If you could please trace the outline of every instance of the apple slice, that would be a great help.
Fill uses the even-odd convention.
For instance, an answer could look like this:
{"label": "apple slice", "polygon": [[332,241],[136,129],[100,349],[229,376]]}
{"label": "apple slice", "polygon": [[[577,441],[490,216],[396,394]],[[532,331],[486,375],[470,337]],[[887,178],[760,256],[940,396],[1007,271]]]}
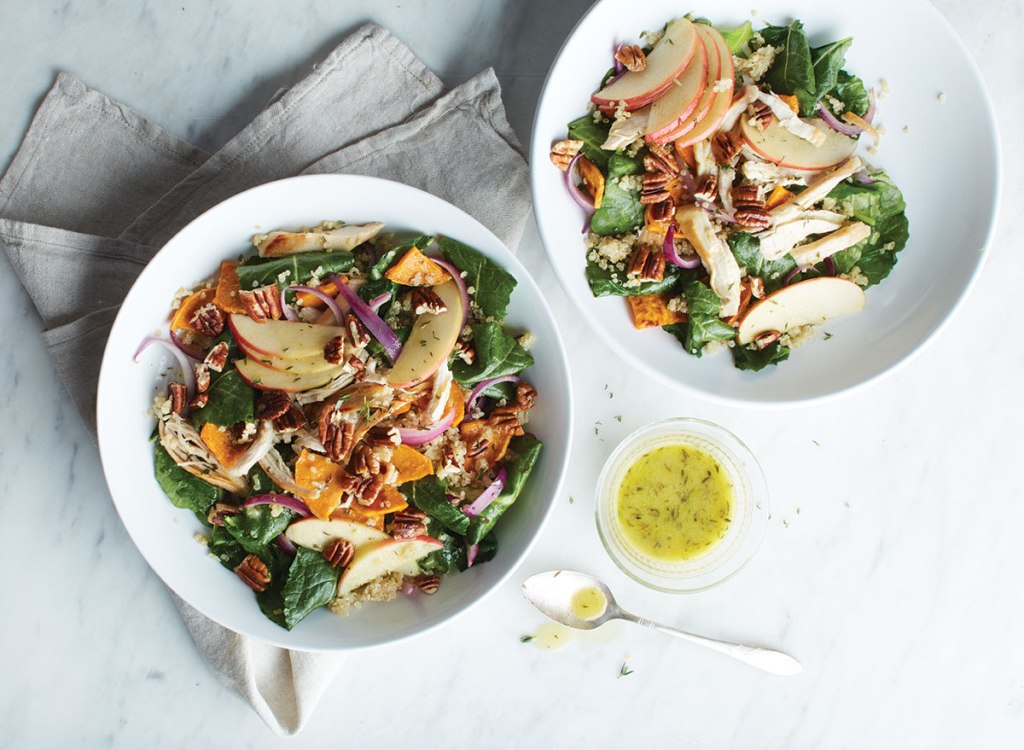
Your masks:
{"label": "apple slice", "polygon": [[833,167],[850,158],[856,149],[859,141],[834,131],[818,118],[805,120],[824,132],[826,137],[823,145],[817,147],[790,132],[774,120],[762,131],[751,125],[746,117],[742,117],[740,125],[745,144],[758,156],[779,166],[801,170],[819,170]]}
{"label": "apple slice", "polygon": [[323,351],[317,354],[299,357],[268,357],[246,350],[247,358],[271,369],[277,370],[291,374],[310,374],[330,370],[336,370],[338,366],[327,361],[324,357]]}
{"label": "apple slice", "polygon": [[680,137],[691,130],[699,122],[704,118],[717,96],[714,90],[714,82],[719,79],[721,68],[720,52],[717,46],[709,41],[704,41],[709,38],[701,32],[702,25],[696,25],[698,36],[704,48],[708,67],[704,88],[696,104],[689,114],[675,123],[673,127],[664,129],[655,134],[649,130],[646,138],[649,142],[660,143],[667,143]]}
{"label": "apple slice", "polygon": [[367,583],[389,573],[395,572],[410,576],[419,574],[418,559],[444,546],[441,542],[429,536],[419,536],[406,539],[396,539],[390,538],[366,545],[357,550],[353,559],[339,580],[338,595],[346,594]]}
{"label": "apple slice", "polygon": [[463,302],[459,289],[453,279],[431,288],[445,304],[447,310],[440,314],[422,314],[417,318],[396,362],[387,376],[388,383],[397,388],[403,388],[421,382],[431,376],[449,356],[461,331],[463,319]]}
{"label": "apple slice", "polygon": [[796,283],[778,290],[750,308],[740,322],[737,339],[741,345],[750,344],[759,334],[769,331],[787,332],[805,325],[816,325],[831,319],[861,311],[865,304],[865,296],[861,287],[850,281],[834,277],[820,277]]}
{"label": "apple slice", "polygon": [[258,323],[245,315],[233,314],[228,317],[228,324],[238,344],[248,355],[279,358],[308,357],[322,352],[326,343],[336,336],[344,334],[344,328],[337,326],[329,326],[279,320],[275,320]]}
{"label": "apple slice", "polygon": [[[709,47],[713,45],[718,49],[719,54],[720,68],[717,77],[713,79],[709,76],[708,87],[714,94],[714,98],[706,113],[692,128],[685,130],[683,136],[675,135],[676,149],[683,148],[711,137],[723,121],[733,102],[733,95],[735,70],[731,53],[721,34],[713,27],[701,25],[699,29]],[[723,80],[725,85],[718,87]]]}
{"label": "apple slice", "polygon": [[[647,129],[650,139],[655,139],[677,129],[680,124],[690,116],[697,107],[707,87],[709,66],[709,51],[703,40],[702,35],[698,35],[699,42],[698,49],[682,74],[674,81],[672,86],[652,103]],[[717,60],[717,51],[713,46],[710,50],[710,55]]]}
{"label": "apple slice", "polygon": [[694,24],[685,18],[680,18],[669,23],[661,39],[647,57],[646,67],[640,72],[628,72],[593,95],[591,100],[605,112],[614,112],[621,102],[625,102],[625,108],[631,112],[650,103],[665,92],[682,73],[698,49],[699,41]]}
{"label": "apple slice", "polygon": [[367,545],[390,539],[384,532],[361,523],[345,519],[322,520],[317,518],[308,518],[291,524],[286,530],[286,537],[296,545],[320,552],[333,539],[342,539],[349,542],[357,550]]}
{"label": "apple slice", "polygon": [[252,387],[261,390],[278,390],[288,392],[298,392],[320,387],[326,384],[345,371],[344,366],[334,365],[329,369],[311,373],[295,373],[271,368],[249,358],[245,358],[234,362],[241,377]]}

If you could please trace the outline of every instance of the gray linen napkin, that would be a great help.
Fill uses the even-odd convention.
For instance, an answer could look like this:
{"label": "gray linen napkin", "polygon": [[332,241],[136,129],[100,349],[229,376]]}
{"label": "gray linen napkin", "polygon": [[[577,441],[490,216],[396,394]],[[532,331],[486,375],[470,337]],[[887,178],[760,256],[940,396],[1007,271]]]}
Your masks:
{"label": "gray linen napkin", "polygon": [[[0,184],[0,242],[43,319],[44,339],[60,375],[89,429],[95,431],[95,396],[101,354],[120,301],[155,251],[191,219],[231,195],[271,180],[303,173],[353,173],[384,177],[424,189],[468,211],[513,249],[518,243],[530,208],[526,163],[503,110],[497,78],[490,69],[444,95],[441,81],[387,30],[370,23],[350,35],[307,78],[275,97],[265,110],[216,154],[208,155],[62,72],[40,107]],[[175,596],[174,600],[197,646],[222,683],[245,698],[274,731],[289,735],[299,731],[340,669],[343,656],[289,651],[248,639],[213,623]]]}

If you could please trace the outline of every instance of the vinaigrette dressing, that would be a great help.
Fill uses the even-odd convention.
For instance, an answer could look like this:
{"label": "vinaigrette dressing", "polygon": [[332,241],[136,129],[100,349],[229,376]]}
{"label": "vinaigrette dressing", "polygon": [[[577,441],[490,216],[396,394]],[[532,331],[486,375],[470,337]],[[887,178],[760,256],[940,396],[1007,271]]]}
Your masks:
{"label": "vinaigrette dressing", "polygon": [[573,614],[580,619],[586,621],[594,620],[603,615],[607,608],[607,599],[602,591],[595,587],[586,587],[577,591],[570,601],[570,608]]}
{"label": "vinaigrette dressing", "polygon": [[708,453],[691,445],[671,445],[656,448],[640,456],[627,470],[618,490],[615,508],[616,517],[627,542],[645,556],[670,563],[692,560],[708,551],[724,538],[729,527],[733,502],[733,488],[726,472],[715,458]]}

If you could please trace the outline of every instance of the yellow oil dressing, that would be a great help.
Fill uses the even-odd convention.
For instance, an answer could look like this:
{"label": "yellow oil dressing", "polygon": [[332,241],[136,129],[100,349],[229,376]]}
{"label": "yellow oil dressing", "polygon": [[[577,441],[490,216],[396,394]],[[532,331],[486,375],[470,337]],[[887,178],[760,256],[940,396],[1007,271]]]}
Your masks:
{"label": "yellow oil dressing", "polygon": [[725,536],[731,521],[733,488],[726,472],[715,458],[703,450],[690,445],[671,445],[657,448],[639,457],[627,470],[619,488],[616,505],[617,520],[627,541],[642,555],[665,562],[680,562],[694,559],[707,552]]}
{"label": "yellow oil dressing", "polygon": [[607,599],[602,591],[595,587],[586,587],[577,591],[570,601],[570,608],[572,613],[581,620],[588,621],[596,619],[605,613],[607,606]]}
{"label": "yellow oil dressing", "polygon": [[565,626],[553,622],[541,625],[536,631],[531,639],[537,647],[547,650],[554,650],[564,647],[573,637],[574,631]]}

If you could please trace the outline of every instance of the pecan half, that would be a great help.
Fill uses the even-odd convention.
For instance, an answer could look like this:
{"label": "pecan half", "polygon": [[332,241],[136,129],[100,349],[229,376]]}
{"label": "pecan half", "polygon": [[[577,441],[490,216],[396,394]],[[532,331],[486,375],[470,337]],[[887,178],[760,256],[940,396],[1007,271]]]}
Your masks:
{"label": "pecan half", "polygon": [[772,222],[770,213],[764,208],[750,207],[738,209],[735,213],[735,219],[739,225],[746,228],[761,229],[766,229],[771,226]]}
{"label": "pecan half", "polygon": [[398,428],[392,426],[388,427],[382,426],[375,426],[368,431],[364,437],[363,442],[370,446],[376,447],[391,446],[398,446],[401,442],[401,437]]}
{"label": "pecan half", "polygon": [[766,203],[757,185],[741,185],[733,188],[731,192],[733,204],[737,209],[744,208],[765,208]]}
{"label": "pecan half", "polygon": [[751,123],[757,130],[762,131],[770,124],[774,116],[770,106],[761,100],[757,100],[748,106],[748,111]]}
{"label": "pecan half", "polygon": [[268,567],[256,554],[248,554],[234,570],[234,571],[250,588],[259,593],[265,590],[271,579]]}
{"label": "pecan half", "polygon": [[748,276],[747,279],[751,292],[752,296],[757,299],[763,299],[765,296],[765,291],[763,279],[762,277],[752,276]]}
{"label": "pecan half", "polygon": [[258,392],[255,407],[255,414],[258,419],[265,420],[275,420],[284,415],[291,409],[291,397],[285,391],[271,390],[267,390]]}
{"label": "pecan half", "polygon": [[360,444],[353,450],[351,459],[349,463],[349,471],[358,476],[367,477],[381,473],[381,462],[374,452],[372,447],[364,444]]}
{"label": "pecan half", "polygon": [[418,287],[413,290],[411,297],[412,312],[417,315],[426,314],[438,315],[447,311],[447,307],[441,298],[433,290],[428,287]]}
{"label": "pecan half", "polygon": [[636,278],[642,281],[660,281],[664,279],[666,260],[663,252],[656,252],[652,245],[642,244],[632,252],[627,268],[627,276]]}
{"label": "pecan half", "polygon": [[550,153],[550,157],[553,164],[563,172],[568,169],[569,164],[582,147],[584,141],[571,139],[563,139],[553,144]]}
{"label": "pecan half", "polygon": [[334,337],[327,342],[324,347],[323,352],[324,359],[329,363],[334,364],[340,364],[344,356],[344,338],[340,335]]}
{"label": "pecan half", "polygon": [[514,436],[521,436],[525,434],[522,424],[521,415],[523,410],[514,403],[494,408],[491,413],[489,419],[492,425],[497,429],[507,429],[511,431]]}
{"label": "pecan half", "polygon": [[224,325],[224,318],[219,308],[212,304],[207,304],[196,310],[189,321],[189,325],[195,330],[207,336],[217,336],[223,331]]}
{"label": "pecan half", "polygon": [[394,538],[408,538],[425,535],[427,530],[422,518],[421,518],[402,512],[395,513],[387,529],[387,530]]}
{"label": "pecan half", "polygon": [[673,218],[675,211],[675,202],[669,195],[668,199],[656,203],[648,204],[646,211],[646,223],[667,222]]}
{"label": "pecan half", "polygon": [[238,505],[222,502],[216,502],[209,508],[207,518],[208,522],[212,525],[217,526],[222,526],[225,517],[239,513],[241,509]]}
{"label": "pecan half", "polygon": [[324,546],[322,550],[322,554],[325,560],[330,564],[332,568],[339,569],[347,567],[351,562],[354,556],[355,552],[354,546],[347,540],[338,538],[331,541]]}
{"label": "pecan half", "polygon": [[483,455],[489,446],[489,441],[485,436],[480,435],[471,442],[467,444],[466,457],[470,459],[474,459]]}
{"label": "pecan half", "polygon": [[276,284],[270,284],[254,290],[247,290],[239,291],[238,296],[245,307],[250,318],[257,322],[280,319],[282,315],[279,292]]}
{"label": "pecan half", "polygon": [[694,199],[698,201],[713,202],[717,195],[718,185],[717,175],[713,172],[701,176],[694,194]]}
{"label": "pecan half", "polygon": [[729,165],[741,150],[742,144],[739,139],[733,136],[731,132],[719,132],[712,138],[711,145],[712,154],[717,165]]}
{"label": "pecan half", "polygon": [[206,355],[204,359],[204,364],[211,370],[215,372],[222,372],[227,363],[229,352],[229,348],[227,342],[221,341],[214,346]]}
{"label": "pecan half", "polygon": [[646,55],[638,45],[626,45],[619,48],[615,54],[615,59],[632,72],[640,72],[646,69],[647,65]]}
{"label": "pecan half", "polygon": [[476,358],[476,352],[474,347],[469,342],[457,342],[454,350],[456,356],[467,364],[472,365]]}
{"label": "pecan half", "polygon": [[355,373],[355,377],[356,381],[360,381],[366,376],[366,363],[355,354],[351,354],[346,361],[346,366]]}
{"label": "pecan half", "polygon": [[299,429],[304,426],[306,422],[305,417],[301,409],[295,405],[291,405],[288,411],[284,414],[272,420],[273,425],[276,431],[280,433],[292,432]]}
{"label": "pecan half", "polygon": [[517,385],[516,389],[515,400],[516,405],[521,409],[526,410],[532,409],[535,404],[535,400],[538,392],[532,386],[525,382],[521,381]]}
{"label": "pecan half", "polygon": [[355,491],[356,499],[359,504],[365,506],[369,506],[374,504],[383,490],[386,483],[384,474],[375,474],[362,480]]}
{"label": "pecan half", "polygon": [[643,174],[642,181],[643,191],[647,192],[651,192],[663,190],[667,186],[671,179],[669,175],[661,172],[648,172]]}
{"label": "pecan half", "polygon": [[369,332],[357,316],[352,313],[345,314],[345,327],[349,337],[350,342],[353,348],[362,348],[368,345],[371,339]]}
{"label": "pecan half", "polygon": [[183,384],[172,382],[168,384],[168,392],[171,402],[171,411],[176,414],[183,415],[187,399],[187,389]]}
{"label": "pecan half", "polygon": [[318,422],[318,436],[329,457],[336,463],[346,463],[354,445],[355,430],[356,424],[343,418],[341,413],[337,411],[334,404],[325,404],[321,412]]}
{"label": "pecan half", "polygon": [[209,400],[209,393],[198,393],[189,403],[189,407],[192,409],[200,409],[205,407]]}
{"label": "pecan half", "polygon": [[441,583],[441,576],[436,575],[421,575],[416,577],[413,581],[413,585],[425,594],[431,595],[437,592]]}
{"label": "pecan half", "polygon": [[757,335],[752,342],[757,349],[764,349],[781,338],[781,332],[776,330],[768,330]]}
{"label": "pecan half", "polygon": [[[658,173],[671,176],[679,175],[679,168],[674,164],[674,160],[670,161],[654,153],[649,153],[644,156],[643,164],[646,172],[651,173]],[[670,155],[665,155],[672,159]]]}
{"label": "pecan half", "polygon": [[646,205],[659,203],[671,200],[671,193],[665,188],[654,190],[641,192],[639,199],[641,203]]}
{"label": "pecan half", "polygon": [[204,363],[199,363],[194,367],[197,392],[204,393],[208,390],[211,383],[211,376],[209,367]]}

